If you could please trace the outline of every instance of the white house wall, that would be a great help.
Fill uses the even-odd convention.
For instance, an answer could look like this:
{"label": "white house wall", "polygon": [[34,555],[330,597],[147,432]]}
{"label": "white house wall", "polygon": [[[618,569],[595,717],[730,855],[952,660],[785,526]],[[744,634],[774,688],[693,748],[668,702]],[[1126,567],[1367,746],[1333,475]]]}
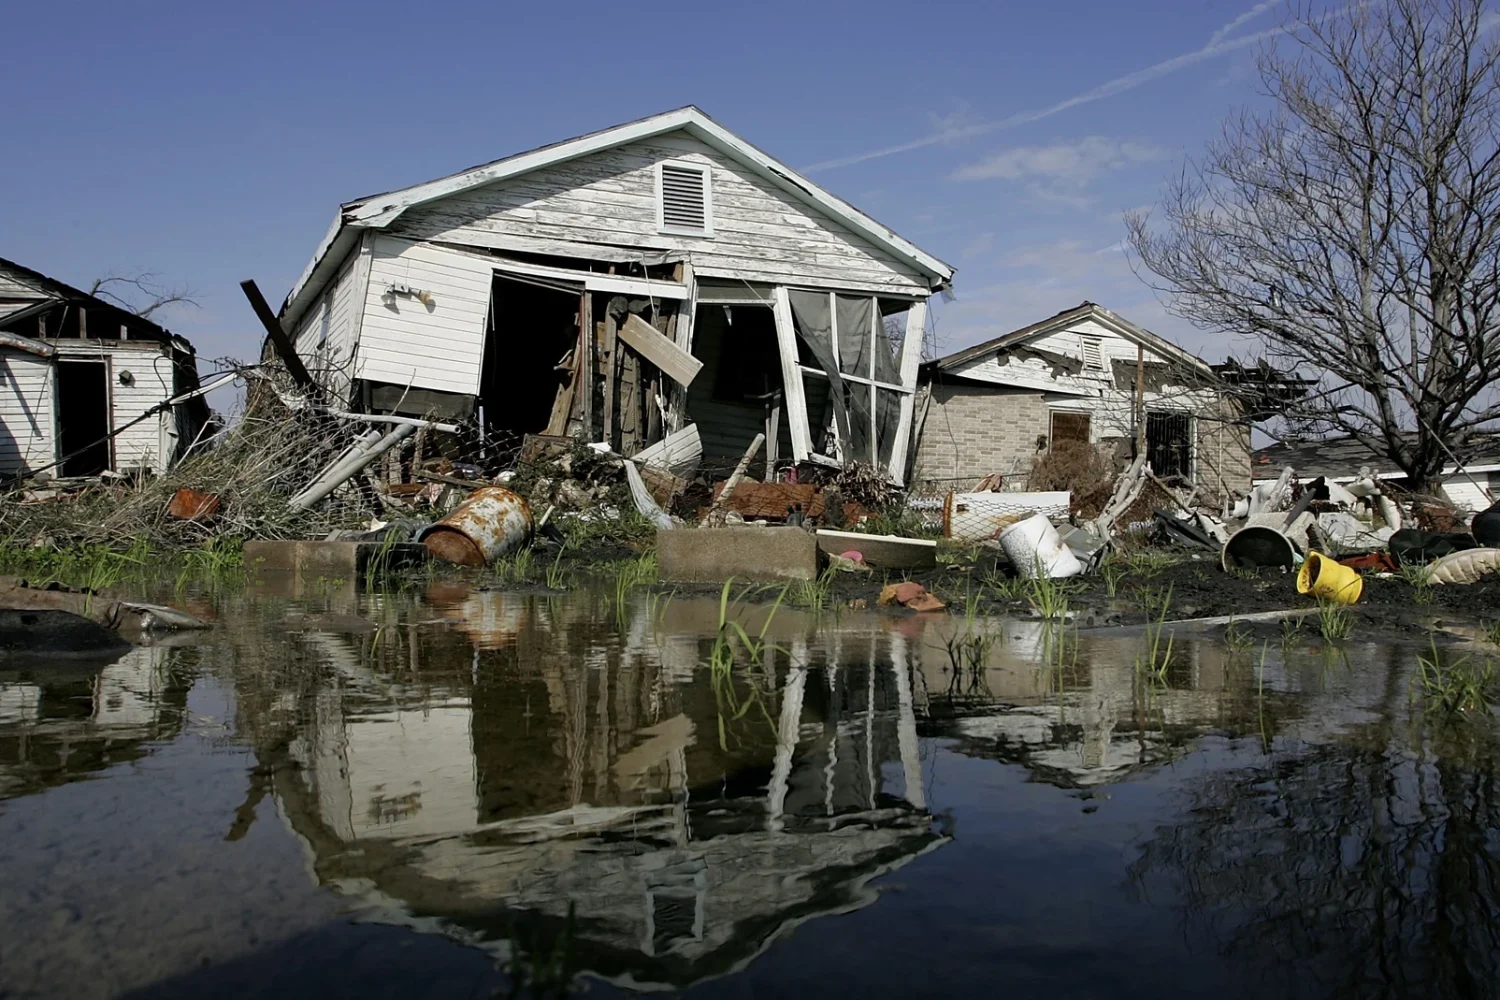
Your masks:
{"label": "white house wall", "polygon": [[55,459],[52,365],[49,360],[18,350],[0,349],[0,428],[0,475],[15,475],[48,465]]}
{"label": "white house wall", "polygon": [[[107,346],[94,342],[82,341],[75,344],[56,342],[60,359],[105,358],[109,363],[108,384],[111,395],[111,428],[122,428],[173,395],[174,372],[169,348],[153,342],[142,342],[138,347],[129,342],[112,343]],[[147,468],[159,474],[164,473],[173,444],[168,431],[173,425],[170,411],[164,412],[129,426],[114,437],[112,468],[116,470]],[[128,370],[133,377],[129,385],[121,384],[120,374]]]}
{"label": "white house wall", "polygon": [[[354,376],[399,385],[472,395],[478,391],[493,268],[482,259],[432,246],[381,236],[373,237]],[[429,293],[431,305],[425,305],[415,297],[385,294],[395,284]]]}
{"label": "white house wall", "polygon": [[357,245],[349,254],[336,275],[313,305],[302,317],[294,334],[294,343],[298,354],[310,371],[315,372],[324,384],[340,392],[347,388],[357,338],[360,306],[359,287],[360,268],[367,261],[361,256],[362,248]]}
{"label": "white house wall", "polygon": [[[391,224],[388,233],[417,239],[511,250],[525,248],[517,240],[533,240],[557,253],[559,244],[575,246],[577,255],[587,258],[589,244],[681,253],[690,260],[698,277],[719,277],[807,287],[824,287],[925,297],[929,289],[922,276],[888,252],[783,193],[736,162],[682,131],[597,153],[410,209]],[[658,233],[656,164],[671,159],[711,165],[712,238]]]}

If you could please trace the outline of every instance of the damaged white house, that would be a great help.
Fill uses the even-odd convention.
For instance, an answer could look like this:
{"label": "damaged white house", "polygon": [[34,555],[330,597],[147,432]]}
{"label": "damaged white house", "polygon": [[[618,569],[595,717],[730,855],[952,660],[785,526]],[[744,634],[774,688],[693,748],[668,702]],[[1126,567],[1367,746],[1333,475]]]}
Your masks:
{"label": "damaged white house", "polygon": [[194,349],[186,339],[111,303],[8,260],[0,259],[0,477],[11,479],[43,473],[54,478],[86,477],[108,472],[164,472],[196,438],[209,418],[208,407],[201,395],[169,406],[168,400],[199,389]]}
{"label": "damaged white house", "polygon": [[766,433],[765,472],[798,463],[878,465],[898,477],[906,465],[927,299],[950,285],[953,269],[733,134],[696,108],[688,107],[513,156],[432,181],[344,204],[281,308],[280,320],[308,369],[338,402],[363,411],[470,420],[496,453],[512,447],[526,434],[578,435],[632,455],[677,431],[695,427],[706,462],[737,460],[757,433]]}
{"label": "damaged white house", "polygon": [[1250,433],[1242,394],[1233,389],[1233,372],[1223,372],[1142,327],[1094,303],[1085,302],[1046,319],[926,364],[922,369],[923,397],[918,420],[917,479],[973,481],[996,474],[1024,489],[1034,459],[1063,441],[1087,443],[1123,463],[1142,440],[1154,473],[1164,478],[1201,487],[1207,496],[1247,491],[1250,484]]}

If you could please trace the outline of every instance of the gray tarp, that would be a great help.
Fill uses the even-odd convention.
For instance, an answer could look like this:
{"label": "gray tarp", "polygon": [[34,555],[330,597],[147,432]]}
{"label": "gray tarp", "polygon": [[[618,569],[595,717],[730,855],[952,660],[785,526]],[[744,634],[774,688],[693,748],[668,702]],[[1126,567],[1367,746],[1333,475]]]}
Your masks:
{"label": "gray tarp", "polygon": [[[788,290],[797,335],[828,378],[835,417],[846,459],[873,465],[889,463],[899,422],[900,394],[843,379],[844,374],[900,385],[899,346],[874,326],[879,321],[875,298],[841,295],[834,296],[838,337],[838,365],[834,363],[832,344],[834,328],[828,293]],[[872,391],[876,394],[873,406],[878,444],[878,456],[871,440]]]}
{"label": "gray tarp", "polygon": [[831,390],[830,395],[840,436],[846,442],[849,438],[849,414],[847,409],[845,387],[834,358],[832,347],[832,320],[829,296],[825,293],[789,290],[789,299],[795,322],[797,335],[829,378]]}

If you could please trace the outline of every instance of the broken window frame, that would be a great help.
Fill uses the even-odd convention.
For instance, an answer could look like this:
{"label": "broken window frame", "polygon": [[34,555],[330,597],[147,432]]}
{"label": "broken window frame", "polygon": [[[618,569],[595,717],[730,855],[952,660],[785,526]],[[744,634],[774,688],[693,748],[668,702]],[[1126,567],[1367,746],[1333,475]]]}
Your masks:
{"label": "broken window frame", "polygon": [[[837,419],[832,419],[831,436],[834,454],[814,453],[804,379],[809,376],[831,381],[831,376],[823,368],[802,363],[797,346],[797,334],[789,294],[793,290],[828,296],[830,351],[839,379],[869,387],[870,463],[897,481],[902,481],[907,450],[902,441],[910,432],[916,386],[915,369],[905,362],[915,335],[919,347],[925,315],[925,300],[875,294],[776,287],[775,309],[794,459],[841,468],[845,464],[846,444]],[[873,306],[869,332],[868,369],[865,374],[843,372],[839,346],[838,296],[870,300]],[[905,304],[907,322],[901,350],[893,359],[897,371],[904,377],[901,383],[875,378],[875,351],[885,337],[882,300]],[[898,402],[897,419],[887,459],[882,460],[882,444],[879,433],[879,392],[896,392]],[[909,381],[905,378],[909,366],[913,370]]]}

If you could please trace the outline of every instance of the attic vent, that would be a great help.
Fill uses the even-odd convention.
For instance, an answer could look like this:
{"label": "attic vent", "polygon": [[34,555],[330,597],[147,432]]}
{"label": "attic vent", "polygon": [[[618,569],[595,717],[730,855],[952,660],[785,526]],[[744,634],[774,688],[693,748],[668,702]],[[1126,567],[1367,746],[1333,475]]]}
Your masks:
{"label": "attic vent", "polygon": [[710,168],[704,164],[681,162],[662,162],[659,169],[658,227],[661,232],[695,235],[712,235]]}
{"label": "attic vent", "polygon": [[1082,336],[1081,341],[1083,365],[1088,370],[1104,370],[1105,366],[1102,348],[1102,338],[1089,336]]}

